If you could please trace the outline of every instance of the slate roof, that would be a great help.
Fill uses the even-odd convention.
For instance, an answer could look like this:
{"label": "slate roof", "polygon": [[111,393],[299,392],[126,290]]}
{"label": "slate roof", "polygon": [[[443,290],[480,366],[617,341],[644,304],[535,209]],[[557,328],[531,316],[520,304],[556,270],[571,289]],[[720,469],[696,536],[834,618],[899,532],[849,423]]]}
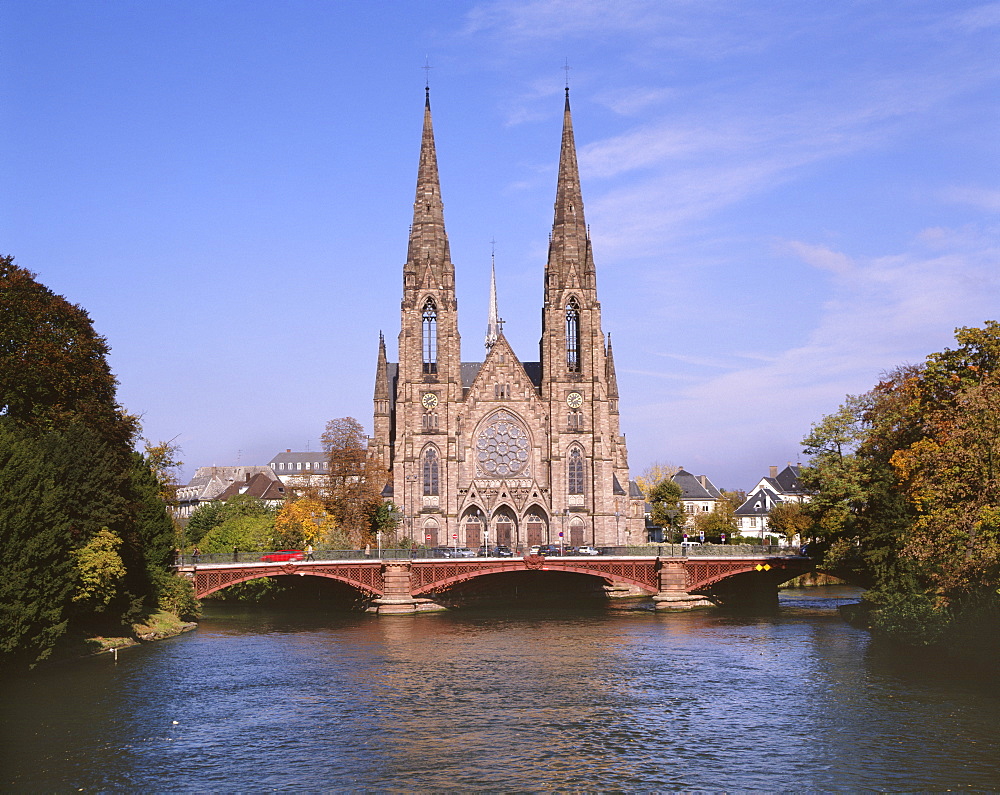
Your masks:
{"label": "slate roof", "polygon": [[[320,473],[325,472],[326,455],[321,452],[296,452],[287,450],[274,456],[269,463],[270,468],[278,475]],[[301,469],[296,467],[301,463]]]}
{"label": "slate roof", "polygon": [[681,500],[718,500],[721,496],[720,492],[706,476],[695,476],[686,470],[680,469],[671,479],[682,488]]}
{"label": "slate roof", "polygon": [[734,514],[738,516],[755,516],[768,513],[772,507],[782,501],[776,492],[765,487],[756,490],[748,496],[747,500],[734,511]]}
{"label": "slate roof", "polygon": [[225,501],[238,494],[245,494],[265,500],[283,500],[285,496],[285,488],[281,481],[273,480],[263,473],[258,473],[245,482],[234,482],[216,498],[221,501]]}

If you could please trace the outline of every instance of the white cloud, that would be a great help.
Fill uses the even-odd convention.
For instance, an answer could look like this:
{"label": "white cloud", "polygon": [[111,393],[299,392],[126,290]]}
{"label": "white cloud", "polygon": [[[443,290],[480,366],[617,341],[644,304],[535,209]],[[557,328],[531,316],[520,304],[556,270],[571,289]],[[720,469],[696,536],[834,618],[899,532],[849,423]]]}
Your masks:
{"label": "white cloud", "polygon": [[701,455],[726,482],[739,486],[738,477],[746,477],[744,461],[780,448],[785,457],[796,457],[799,440],[822,415],[835,409],[847,394],[869,390],[882,373],[905,363],[922,361],[926,355],[953,343],[952,330],[958,325],[981,325],[984,320],[997,317],[1000,304],[1000,248],[988,233],[971,240],[967,231],[953,235],[944,229],[939,239],[953,239],[957,247],[945,253],[928,257],[921,240],[905,253],[864,259],[799,241],[785,241],[783,249],[830,274],[829,297],[822,305],[815,324],[804,343],[777,353],[771,362],[731,368],[723,373],[705,375],[666,398],[630,407],[640,429],[640,443],[631,445],[644,459],[666,454],[673,460],[696,461]]}
{"label": "white cloud", "polygon": [[1000,212],[1000,189],[993,189],[969,187],[954,187],[945,191],[941,197],[946,201],[971,206],[992,213]]}

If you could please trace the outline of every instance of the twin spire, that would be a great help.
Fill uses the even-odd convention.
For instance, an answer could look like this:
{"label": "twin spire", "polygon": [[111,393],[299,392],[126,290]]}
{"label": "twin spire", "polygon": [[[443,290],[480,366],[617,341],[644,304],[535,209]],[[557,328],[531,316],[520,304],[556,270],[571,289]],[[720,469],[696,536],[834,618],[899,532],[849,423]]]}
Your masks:
{"label": "twin spire", "polygon": [[[445,226],[429,96],[429,87],[425,87],[425,103],[422,139],[412,226],[410,232],[407,261],[404,277],[404,289],[443,288],[451,291],[454,299],[454,272]],[[593,286],[594,266],[585,219],[567,85],[553,227],[550,241],[545,283],[546,303],[550,300],[549,289]],[[502,332],[502,322],[497,311],[495,269],[495,261],[492,266],[489,316],[485,343],[489,350]]]}

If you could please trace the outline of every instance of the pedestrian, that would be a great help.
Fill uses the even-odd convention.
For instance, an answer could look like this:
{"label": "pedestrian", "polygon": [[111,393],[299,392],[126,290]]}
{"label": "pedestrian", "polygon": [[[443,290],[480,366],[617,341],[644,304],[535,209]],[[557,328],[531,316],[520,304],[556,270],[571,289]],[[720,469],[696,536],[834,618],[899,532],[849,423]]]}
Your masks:
{"label": "pedestrian", "polygon": [[307,544],[305,549],[306,555],[305,559],[309,561],[314,561],[314,554],[313,556],[314,549],[310,542],[309,544]]}
{"label": "pedestrian", "polygon": [[237,546],[234,545],[233,550],[233,562],[236,563],[238,562],[238,550]]}
{"label": "pedestrian", "polygon": [[192,551],[193,561],[196,566],[199,562],[201,553],[199,547],[195,546]]}
{"label": "pedestrian", "polygon": [[370,557],[371,549],[370,544],[366,544],[364,552],[364,556],[367,557],[365,558]]}

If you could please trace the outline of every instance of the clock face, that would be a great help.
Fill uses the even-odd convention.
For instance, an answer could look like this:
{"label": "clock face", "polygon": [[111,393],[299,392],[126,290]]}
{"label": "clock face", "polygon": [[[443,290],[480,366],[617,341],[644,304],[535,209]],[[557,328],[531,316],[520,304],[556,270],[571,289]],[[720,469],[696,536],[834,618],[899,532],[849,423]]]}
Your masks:
{"label": "clock face", "polygon": [[583,405],[583,396],[578,392],[575,391],[568,394],[566,400],[568,407],[576,409]]}
{"label": "clock face", "polygon": [[427,409],[431,409],[437,406],[438,402],[437,396],[433,393],[428,393],[423,394],[421,401],[422,405]]}

